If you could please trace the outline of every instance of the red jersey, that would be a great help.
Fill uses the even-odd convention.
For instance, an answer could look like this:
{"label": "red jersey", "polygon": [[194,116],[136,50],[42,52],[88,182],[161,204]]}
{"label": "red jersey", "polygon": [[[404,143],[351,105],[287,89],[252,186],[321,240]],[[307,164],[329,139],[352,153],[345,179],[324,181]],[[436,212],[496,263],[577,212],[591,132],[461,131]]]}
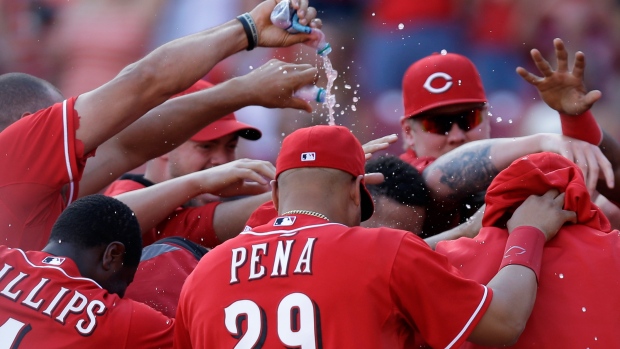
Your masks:
{"label": "red jersey", "polygon": [[81,277],[78,268],[70,258],[58,257],[39,251],[24,252],[20,250],[0,246],[0,335],[0,348],[168,348],[172,346],[172,335],[174,320],[169,318],[141,303],[120,298],[115,294],[110,294],[92,279]]}
{"label": "red jersey", "polygon": [[204,256],[183,287],[175,324],[175,348],[290,347],[317,348],[410,348],[417,331],[433,347],[451,348],[460,345],[478,323],[491,301],[492,291],[481,284],[462,278],[444,257],[432,251],[424,241],[409,232],[384,228],[374,229],[346,226],[310,216],[299,215],[277,217],[267,224],[245,232],[217,247]]}
{"label": "red jersey", "polygon": [[78,197],[78,185],[82,175],[86,159],[90,154],[84,155],[83,143],[75,138],[76,130],[79,126],[79,118],[74,108],[75,97],[18,120],[0,133],[0,148],[2,152],[0,159],[0,211],[0,242],[4,245],[21,248],[25,250],[40,250],[46,245],[51,228],[60,214],[68,204]]}
{"label": "red jersey", "polygon": [[144,248],[137,271],[132,282],[126,290],[125,297],[146,304],[171,318],[175,317],[180,294],[182,286],[186,279],[194,269],[203,255],[208,252],[206,248],[179,237],[170,237],[156,242]]}
{"label": "red jersey", "polygon": [[[554,238],[545,244],[535,305],[524,331],[513,348],[620,348],[620,334],[617,330],[620,320],[620,314],[615,310],[620,309],[620,283],[617,278],[620,273],[620,232],[611,230],[609,223],[596,206],[592,203],[579,168],[557,154],[540,153],[517,160],[508,168],[499,174],[489,188],[487,195],[487,205],[483,218],[483,229],[475,239],[464,238],[438,243],[436,251],[445,255],[467,277],[482,283],[488,282],[497,271],[501,263],[508,234],[506,229],[495,227],[504,217],[531,194],[541,195],[549,189],[554,188],[566,193],[564,207],[577,213],[578,224],[563,226]],[[478,348],[472,344],[468,343],[465,348]]]}
{"label": "red jersey", "polygon": [[416,153],[412,149],[407,149],[407,151],[399,156],[400,159],[416,168],[421,174],[426,167],[427,167],[437,159],[433,157],[418,157]]}
{"label": "red jersey", "polygon": [[[213,218],[216,208],[221,202],[217,201],[198,207],[179,208],[170,215],[170,216],[148,232],[143,233],[142,237],[144,246],[148,246],[158,240],[163,238],[175,236],[183,237],[203,246],[211,248],[216,246],[221,243],[217,237],[213,225]],[[106,190],[104,194],[108,196],[115,196],[127,192],[147,187],[155,184],[142,175],[130,174],[125,174],[118,180],[112,183]]]}

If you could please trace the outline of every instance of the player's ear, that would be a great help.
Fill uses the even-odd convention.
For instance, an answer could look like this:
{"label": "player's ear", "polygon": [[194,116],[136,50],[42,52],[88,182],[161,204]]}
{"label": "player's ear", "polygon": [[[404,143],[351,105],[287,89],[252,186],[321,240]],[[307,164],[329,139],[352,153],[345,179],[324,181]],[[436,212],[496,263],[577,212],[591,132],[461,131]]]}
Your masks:
{"label": "player's ear", "polygon": [[356,177],[351,181],[350,192],[350,196],[356,206],[360,207],[361,205],[361,195],[360,188],[361,182],[364,177],[363,175],[360,175]]}
{"label": "player's ear", "polygon": [[277,211],[279,212],[278,207],[279,199],[278,197],[279,193],[279,189],[277,180],[271,180],[270,183],[272,190],[271,192],[272,198],[273,203],[276,210]]}
{"label": "player's ear", "polygon": [[102,263],[102,267],[104,271],[110,271],[115,272],[121,269],[123,265],[124,258],[125,252],[125,246],[120,242],[116,241],[109,244],[106,248],[103,254]]}

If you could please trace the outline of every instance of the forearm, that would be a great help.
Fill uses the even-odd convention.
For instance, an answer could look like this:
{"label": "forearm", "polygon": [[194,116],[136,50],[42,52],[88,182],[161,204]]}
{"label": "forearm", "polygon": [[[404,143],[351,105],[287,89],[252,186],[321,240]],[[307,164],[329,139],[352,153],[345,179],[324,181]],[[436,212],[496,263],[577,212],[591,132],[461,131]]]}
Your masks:
{"label": "forearm", "polygon": [[149,160],[167,153],[186,141],[198,131],[222,117],[249,105],[251,101],[247,90],[240,86],[242,81],[236,78],[202,91],[169,100],[153,109],[117,135],[103,144],[100,150],[108,151],[130,155],[131,163],[127,164],[122,164],[125,168],[114,170],[121,173],[136,167]]}
{"label": "forearm", "polygon": [[223,242],[238,235],[245,228],[245,223],[253,212],[261,205],[271,199],[271,191],[261,194],[231,201],[224,202],[217,206],[214,214],[213,225],[219,241]]}
{"label": "forearm", "polygon": [[194,178],[192,174],[169,180],[146,188],[127,192],[114,197],[123,202],[132,209],[137,218],[141,228],[142,232],[148,231],[154,227],[187,201],[204,192]]}
{"label": "forearm", "polygon": [[480,345],[493,346],[513,345],[525,327],[534,305],[537,288],[536,274],[529,268],[521,265],[508,265],[500,270],[488,285],[493,291],[493,298],[488,309],[468,339],[470,341]]}
{"label": "forearm", "polygon": [[80,127],[77,131],[77,138],[84,143],[86,153],[122,130],[148,111],[167,100],[171,96],[186,89],[209,72],[217,62],[247,47],[247,41],[241,25],[237,20],[232,20],[220,26],[170,42],[156,49],[139,61],[128,66],[116,78],[97,89],[82,95],[76,100],[75,108],[81,117]]}
{"label": "forearm", "polygon": [[541,134],[526,137],[490,139],[472,142],[459,147],[443,155],[424,170],[423,175],[432,198],[440,203],[446,200],[453,201],[459,201],[469,195],[485,190],[498,173],[507,167],[516,159],[521,156],[541,151],[540,140]]}
{"label": "forearm", "polygon": [[466,226],[470,223],[463,223],[449,230],[443,232],[424,239],[424,240],[431,248],[431,249],[435,250],[436,246],[440,241],[453,240],[460,238],[460,237],[469,236],[468,227]]}

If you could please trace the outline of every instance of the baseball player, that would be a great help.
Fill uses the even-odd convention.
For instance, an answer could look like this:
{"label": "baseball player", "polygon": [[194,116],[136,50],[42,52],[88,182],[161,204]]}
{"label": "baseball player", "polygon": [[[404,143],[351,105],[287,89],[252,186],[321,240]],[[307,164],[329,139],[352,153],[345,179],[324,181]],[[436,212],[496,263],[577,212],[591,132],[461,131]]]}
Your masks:
{"label": "baseball player", "polygon": [[561,210],[562,197],[550,192],[541,197],[532,197],[514,213],[508,224],[512,235],[505,247],[526,243],[536,247],[506,262],[487,286],[465,279],[441,256],[432,251],[420,238],[408,232],[386,228],[371,229],[359,227],[360,221],[370,218],[374,206],[364,183],[364,151],[358,141],[346,127],[321,125],[297,130],[285,138],[276,165],[276,179],[273,183],[273,201],[280,215],[267,224],[242,233],[214,249],[204,256],[183,287],[176,318],[174,341],[175,348],[268,347],[333,348],[406,348],[416,342],[416,332],[433,347],[456,347],[468,339],[488,345],[509,344],[518,337],[533,305],[536,292],[537,262],[544,244],[564,222],[574,220],[574,213]]}
{"label": "baseball player", "polygon": [[[288,46],[308,40],[311,36],[304,34],[292,35],[272,25],[269,16],[278,1],[272,0],[261,3],[248,14],[214,28],[166,44],[125,69],[114,79],[97,89],[65,100],[49,83],[24,74],[7,74],[0,77],[0,118],[11,124],[0,133],[0,146],[4,154],[0,159],[0,217],[0,241],[10,246],[28,249],[40,249],[45,245],[52,225],[62,210],[79,196],[97,192],[123,173],[154,157],[164,154],[188,138],[211,121],[249,104],[256,104],[268,107],[289,107],[311,111],[311,106],[303,100],[292,97],[291,92],[314,81],[316,70],[312,65],[299,65],[273,61],[243,77],[231,80],[228,85],[182,97],[156,107],[176,93],[181,92],[207,73],[218,61],[239,51],[257,46]],[[314,9],[308,6],[307,0],[293,1],[303,25],[321,26]],[[204,114],[205,110],[213,110],[213,119],[206,120],[195,116]],[[50,103],[47,109],[40,110],[39,98]],[[85,160],[94,155],[98,152],[85,169]],[[288,74],[280,74],[281,69],[287,70]]]}
{"label": "baseball player", "polygon": [[[233,112],[205,127],[184,143],[170,152],[147,162],[144,174],[126,174],[106,188],[105,195],[114,196],[131,191],[151,186],[158,183],[234,161],[237,145],[240,138],[257,141],[261,136],[261,132],[252,126],[238,121]],[[144,231],[143,242],[147,245],[163,237],[180,235],[207,247],[213,247],[242,231],[245,223],[251,212],[264,202],[270,199],[270,193],[222,202],[217,196],[206,202],[193,202],[186,204],[188,196],[179,196],[179,206],[184,205],[173,212],[162,212],[166,215],[160,219],[156,227],[148,232],[146,224],[140,223]],[[200,80],[180,95],[185,95],[214,86],[210,83]],[[163,193],[160,200],[148,198],[151,203],[149,211],[161,209],[161,199],[172,200],[171,195]],[[268,185],[262,191],[269,191]],[[231,171],[237,170],[235,166]]]}
{"label": "baseball player", "polygon": [[[487,110],[487,100],[478,71],[470,60],[459,54],[448,53],[430,55],[412,64],[405,74],[403,80],[403,97],[406,113],[400,118],[407,150],[400,157],[421,171],[445,154],[466,144],[490,138],[490,122]],[[432,174],[423,172],[431,195],[430,205],[424,225],[424,237],[444,231],[471,215],[483,202],[483,190],[498,172],[520,156],[541,151],[559,152],[578,163],[584,172],[589,186],[594,189],[601,169],[610,184],[613,180],[611,166],[600,150],[572,137],[588,141],[597,137],[597,133],[585,135],[564,128],[566,137],[553,134],[539,134],[525,137],[501,139],[491,143],[478,158],[487,160],[478,163],[470,162],[466,152],[452,171],[442,171]],[[570,73],[567,68],[556,71],[547,70],[545,84],[535,84],[540,93],[545,95],[544,101],[560,113],[563,125],[575,119],[584,120],[592,119],[588,109],[595,100],[592,93],[588,94],[583,85],[583,54],[575,65],[575,74]],[[478,183],[469,185],[468,190],[456,193],[453,189],[467,171],[476,171]],[[567,67],[567,54],[559,39],[556,47],[559,65]],[[601,133],[595,124],[599,141]],[[499,161],[500,156],[505,157],[506,161]],[[584,114],[576,117],[568,114]]]}
{"label": "baseball player", "polygon": [[[616,310],[620,308],[620,301],[617,296],[620,289],[617,276],[620,272],[620,233],[610,228],[609,221],[597,206],[592,203],[579,167],[559,155],[550,153],[538,153],[517,160],[496,177],[489,188],[486,197],[487,206],[484,213],[482,230],[476,238],[439,242],[436,250],[447,257],[467,277],[483,283],[491,279],[505,256],[504,247],[509,236],[502,223],[504,215],[510,212],[531,194],[537,195],[553,188],[565,193],[564,208],[576,212],[577,224],[562,226],[554,239],[545,245],[536,300],[532,314],[521,337],[511,348],[620,348],[620,335],[617,330],[620,318]],[[477,347],[468,344],[467,348]]]}
{"label": "baseball player", "polygon": [[26,251],[0,245],[0,348],[171,348],[172,342],[173,320],[141,303],[123,298],[127,286],[132,282],[142,251],[139,225],[132,211],[118,200],[101,195],[91,195],[75,201],[60,215],[53,227],[48,244],[40,251]]}

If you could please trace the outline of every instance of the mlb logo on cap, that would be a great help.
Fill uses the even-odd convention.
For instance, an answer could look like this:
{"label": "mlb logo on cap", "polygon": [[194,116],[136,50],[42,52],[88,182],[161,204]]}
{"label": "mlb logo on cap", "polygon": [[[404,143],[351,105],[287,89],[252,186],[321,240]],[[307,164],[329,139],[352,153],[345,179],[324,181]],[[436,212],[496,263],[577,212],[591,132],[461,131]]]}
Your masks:
{"label": "mlb logo on cap", "polygon": [[62,264],[65,260],[65,258],[49,256],[50,257],[46,257],[42,262],[42,263],[50,265],[54,265],[57,266]]}
{"label": "mlb logo on cap", "polygon": [[315,152],[306,152],[301,154],[301,161],[314,161],[316,160],[316,156]]}

